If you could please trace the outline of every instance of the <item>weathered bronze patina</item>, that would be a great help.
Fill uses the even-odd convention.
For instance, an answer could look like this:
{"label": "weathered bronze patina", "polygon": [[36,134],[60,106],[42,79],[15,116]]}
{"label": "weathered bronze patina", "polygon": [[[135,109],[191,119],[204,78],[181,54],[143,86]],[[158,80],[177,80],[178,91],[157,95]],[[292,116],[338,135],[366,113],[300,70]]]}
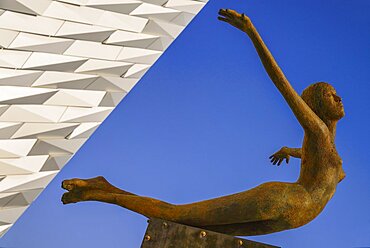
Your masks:
{"label": "weathered bronze patina", "polygon": [[290,148],[284,147],[270,157],[272,163],[280,165],[285,158],[287,163],[290,156],[301,158],[301,170],[299,178],[295,183],[271,182],[265,183],[247,191],[204,201],[182,205],[175,205],[151,198],[135,195],[112,186],[102,177],[84,180],[80,179],[63,180],[62,187],[68,191],[63,195],[62,200],[64,204],[74,203],[84,201],[100,201],[115,204],[149,217],[158,218],[228,234],[245,236],[266,234],[299,227],[306,224],[315,218],[324,208],[335,192],[337,184],[345,177],[342,167],[342,162],[336,150],[334,142],[337,122],[345,115],[341,99],[331,85],[323,82],[316,83],[306,88],[300,97],[291,86],[248,17],[233,10],[220,9],[218,19],[230,24],[247,34],[252,41],[268,74],[289,105],[305,132],[302,148]]}

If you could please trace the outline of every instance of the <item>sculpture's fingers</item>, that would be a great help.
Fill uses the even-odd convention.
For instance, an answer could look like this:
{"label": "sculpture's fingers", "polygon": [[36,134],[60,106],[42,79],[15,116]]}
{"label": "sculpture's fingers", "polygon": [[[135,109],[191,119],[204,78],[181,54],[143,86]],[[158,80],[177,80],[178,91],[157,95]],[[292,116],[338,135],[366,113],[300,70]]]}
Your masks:
{"label": "sculpture's fingers", "polygon": [[228,15],[233,16],[240,16],[240,15],[237,11],[229,9],[226,9],[225,11]]}
{"label": "sculpture's fingers", "polygon": [[220,16],[232,18],[233,16],[225,10],[220,9],[220,11],[218,11],[218,13]]}
{"label": "sculpture's fingers", "polygon": [[232,14],[227,10],[229,9],[220,9],[218,13],[218,14],[223,16],[232,17]]}
{"label": "sculpture's fingers", "polygon": [[280,166],[283,160],[283,158],[281,158],[280,160],[279,158],[278,165],[279,166]]}
{"label": "sculpture's fingers", "polygon": [[249,19],[248,15],[247,17],[243,12],[241,15],[241,19],[244,21],[248,21]]}
{"label": "sculpture's fingers", "polygon": [[270,156],[269,155],[269,159],[273,158],[274,154]]}
{"label": "sculpture's fingers", "polygon": [[220,16],[225,17],[229,17],[224,13],[222,13],[221,11],[217,14]]}
{"label": "sculpture's fingers", "polygon": [[290,159],[290,156],[287,156],[286,159],[286,164],[288,164]]}
{"label": "sculpture's fingers", "polygon": [[228,23],[230,23],[230,20],[227,18],[225,18],[221,16],[220,17],[219,15],[218,20]]}
{"label": "sculpture's fingers", "polygon": [[273,165],[276,165],[278,161],[278,159],[275,159],[273,163]]}

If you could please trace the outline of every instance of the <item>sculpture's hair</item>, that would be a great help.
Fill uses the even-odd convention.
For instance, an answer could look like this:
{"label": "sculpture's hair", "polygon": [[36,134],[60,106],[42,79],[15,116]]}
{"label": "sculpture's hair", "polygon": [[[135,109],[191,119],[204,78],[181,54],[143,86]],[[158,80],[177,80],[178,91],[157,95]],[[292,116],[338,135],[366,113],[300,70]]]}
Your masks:
{"label": "sculpture's hair", "polygon": [[325,122],[327,118],[327,114],[325,111],[327,110],[323,108],[324,93],[325,94],[328,90],[332,90],[333,88],[331,85],[325,82],[319,82],[313,84],[309,86],[302,92],[301,96],[302,98],[305,102],[315,113],[319,118]]}

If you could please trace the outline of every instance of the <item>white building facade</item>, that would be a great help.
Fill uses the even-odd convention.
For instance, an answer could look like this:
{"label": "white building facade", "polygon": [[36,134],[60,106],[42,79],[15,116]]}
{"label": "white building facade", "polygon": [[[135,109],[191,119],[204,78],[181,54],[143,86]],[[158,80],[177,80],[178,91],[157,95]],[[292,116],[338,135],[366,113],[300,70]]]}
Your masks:
{"label": "white building facade", "polygon": [[0,236],[4,235],[21,215],[117,105],[128,93],[171,43],[204,6],[208,0],[22,0],[0,0],[0,196]]}

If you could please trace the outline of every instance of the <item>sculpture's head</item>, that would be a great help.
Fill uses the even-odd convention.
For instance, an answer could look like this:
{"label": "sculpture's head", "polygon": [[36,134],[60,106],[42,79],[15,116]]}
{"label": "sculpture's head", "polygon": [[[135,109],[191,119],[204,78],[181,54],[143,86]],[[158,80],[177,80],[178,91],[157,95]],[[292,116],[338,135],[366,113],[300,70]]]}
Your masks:
{"label": "sculpture's head", "polygon": [[301,96],[306,103],[316,114],[322,120],[326,123],[328,121],[332,121],[341,119],[345,115],[342,100],[336,93],[334,87],[327,83],[323,82],[319,82],[311,85],[304,90]]}

